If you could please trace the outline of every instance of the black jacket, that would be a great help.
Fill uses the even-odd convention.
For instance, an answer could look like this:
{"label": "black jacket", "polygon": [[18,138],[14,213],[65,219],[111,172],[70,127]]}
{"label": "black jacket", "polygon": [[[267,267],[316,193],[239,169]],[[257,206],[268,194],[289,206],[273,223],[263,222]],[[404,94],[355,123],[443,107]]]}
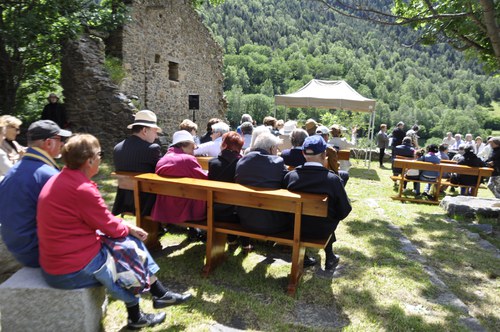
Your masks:
{"label": "black jacket", "polygon": [[328,235],[324,233],[334,231],[340,221],[348,216],[352,209],[341,179],[333,172],[321,166],[299,166],[285,176],[284,180],[284,184],[286,188],[292,191],[322,194],[327,194],[329,198],[328,203],[328,214],[327,218],[308,216],[302,216],[302,233],[307,236],[316,237]]}
{"label": "black jacket", "polygon": [[[161,156],[160,146],[155,143],[149,143],[134,135],[131,136],[119,143],[114,147],[113,158],[115,170],[119,171],[149,173],[154,173],[157,163]],[[134,196],[133,191],[120,189],[118,187],[112,212],[115,216],[124,212],[130,212],[135,213]],[[142,215],[149,215],[156,199],[156,194],[141,193],[140,197],[141,201],[141,205],[143,208]]]}

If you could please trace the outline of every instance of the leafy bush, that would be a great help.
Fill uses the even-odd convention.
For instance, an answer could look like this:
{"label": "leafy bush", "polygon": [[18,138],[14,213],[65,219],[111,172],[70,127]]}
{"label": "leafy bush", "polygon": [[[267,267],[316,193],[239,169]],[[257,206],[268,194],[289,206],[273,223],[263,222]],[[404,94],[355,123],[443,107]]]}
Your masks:
{"label": "leafy bush", "polygon": [[105,62],[105,68],[108,73],[109,74],[111,79],[115,84],[120,85],[123,80],[126,76],[126,73],[124,69],[123,70],[122,62],[119,58],[113,57],[106,57]]}

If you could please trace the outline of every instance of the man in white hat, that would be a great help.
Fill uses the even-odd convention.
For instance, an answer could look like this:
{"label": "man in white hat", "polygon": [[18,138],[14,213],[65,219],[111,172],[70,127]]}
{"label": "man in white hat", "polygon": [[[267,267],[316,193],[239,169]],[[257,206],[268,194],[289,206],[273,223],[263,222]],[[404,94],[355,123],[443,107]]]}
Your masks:
{"label": "man in white hat", "polygon": [[[154,143],[162,129],[157,124],[157,117],[151,110],[141,110],[135,114],[134,122],[126,127],[132,131],[132,135],[119,143],[114,147],[113,158],[116,171],[150,173],[154,172],[157,163],[161,157],[161,153],[160,144]],[[118,188],[112,212],[115,215],[121,214],[125,212],[130,212],[135,213],[135,209],[133,191]],[[141,196],[141,203],[144,208],[142,213],[148,216],[155,201],[155,195],[142,193]]]}
{"label": "man in white hat", "polygon": [[32,267],[39,267],[38,257],[39,258],[36,214],[37,208],[38,196],[43,186],[51,177],[60,171],[54,159],[59,157],[66,138],[72,135],[71,131],[63,130],[54,122],[50,120],[40,120],[31,124],[27,131],[28,148],[22,159],[9,170],[0,184],[0,220],[2,237],[5,244],[16,260],[25,266]]}

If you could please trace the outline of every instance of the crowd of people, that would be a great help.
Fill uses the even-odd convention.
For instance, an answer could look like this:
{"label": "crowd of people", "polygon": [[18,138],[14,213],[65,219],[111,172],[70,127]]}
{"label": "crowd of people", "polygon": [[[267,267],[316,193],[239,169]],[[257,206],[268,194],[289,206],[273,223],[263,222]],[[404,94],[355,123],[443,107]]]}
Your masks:
{"label": "crowd of people", "polygon": [[[418,138],[419,126],[415,125],[409,130],[405,132],[403,122],[398,122],[390,135],[387,134],[387,124],[382,124],[376,137],[377,145],[380,149],[380,166],[383,167],[383,155],[387,147],[392,146],[392,159],[398,157],[409,158],[438,164],[443,160],[453,160],[459,165],[478,167],[493,167],[493,174],[489,179],[487,185],[496,198],[500,198],[500,137],[487,137],[485,144],[479,135],[474,139],[472,133],[467,133],[463,140],[461,134],[457,133],[447,132],[440,145],[432,144],[428,146],[423,150],[419,147]],[[474,185],[477,181],[477,177],[469,175],[453,174],[445,174],[453,184]],[[406,174],[407,178],[428,181],[435,181],[440,174],[430,171],[423,171],[418,174]],[[436,195],[440,193],[430,193],[431,185],[427,184],[422,195],[427,196]],[[461,187],[460,195],[471,195],[471,190],[465,187]],[[414,192],[416,196],[421,196],[419,184],[415,182]],[[394,175],[401,174],[401,169],[392,167]]]}
{"label": "crowd of people", "polygon": [[[51,95],[48,109],[41,120],[32,123],[27,130],[27,148],[16,141],[22,122],[14,116],[5,115],[0,118],[0,220],[3,241],[16,260],[28,267],[40,267],[48,284],[57,288],[70,289],[104,285],[113,296],[125,303],[128,314],[128,328],[132,329],[155,325],[164,321],[165,313],[146,314],[139,307],[140,294],[149,291],[152,295],[154,309],[182,303],[193,295],[172,292],[156,276],[159,268],[143,243],[148,234],[142,229],[126,222],[119,216],[126,212],[135,212],[133,191],[118,188],[112,211],[108,209],[96,185],[91,179],[98,173],[103,154],[98,139],[90,134],[74,134],[65,128],[68,119],[59,119],[58,123],[45,117],[65,109],[56,106],[58,98]],[[334,271],[340,259],[334,253],[335,231],[340,221],[349,215],[351,207],[345,188],[349,178],[349,163],[338,159],[338,150],[354,148],[357,128],[353,127],[351,142],[342,136],[345,128],[338,124],[326,127],[309,118],[301,129],[295,121],[282,121],[270,116],[263,119],[263,124],[258,126],[249,114],[244,114],[238,127],[233,132],[223,120],[215,118],[208,121],[206,134],[199,137],[197,124],[187,119],[181,121],[165,154],[157,141],[162,129],[158,126],[156,113],[141,109],[128,127],[131,135],[115,145],[112,157],[116,171],[135,172],[154,172],[162,176],[195,178],[236,183],[256,187],[325,194],[329,196],[327,218],[302,217],[303,236],[313,238],[332,234],[325,250],[324,270]],[[460,134],[447,133],[441,145],[431,144],[425,149],[419,148],[417,124],[405,132],[403,122],[399,122],[389,135],[386,124],[382,124],[376,138],[381,157],[379,161],[382,168],[385,149],[392,147],[392,158],[400,156],[438,164],[444,159],[457,159],[458,164],[473,166],[491,166],[495,170],[487,186],[500,199],[500,137],[489,137],[484,144],[481,138],[467,134],[463,141]],[[140,197],[143,208],[140,214],[149,215],[161,225],[206,219],[206,202],[192,199],[142,193]],[[293,215],[259,209],[216,204],[213,211],[217,220],[239,223],[250,231],[268,235],[289,231],[293,226]],[[249,238],[228,237],[228,245],[241,245],[244,251],[253,249]],[[426,171],[405,175],[409,178],[431,181],[437,178],[436,172]],[[208,171],[202,169],[195,156],[211,156]],[[455,178],[450,175],[452,181],[465,184],[475,180],[466,176]],[[304,267],[313,266],[318,262],[306,254]],[[61,170],[55,160],[61,157],[64,166]],[[416,196],[421,194],[418,181],[414,188]],[[431,195],[429,183],[422,195]],[[393,168],[394,175],[402,171]]]}
{"label": "crowd of people", "polygon": [[[92,178],[98,173],[103,154],[98,139],[91,134],[74,134],[66,129],[67,119],[52,120],[45,118],[65,109],[55,105],[59,99],[51,94],[49,106],[42,119],[31,124],[26,133],[28,147],[24,147],[15,140],[20,131],[21,120],[9,115],[0,117],[0,219],[2,239],[14,258],[24,266],[41,268],[43,277],[50,286],[63,289],[72,289],[103,285],[113,297],[125,303],[128,315],[127,328],[136,329],[161,323],[165,320],[165,313],[144,313],[140,307],[140,294],[148,291],[152,294],[153,308],[160,308],[185,302],[193,295],[172,292],[157,277],[159,268],[143,243],[149,234],[142,229],[123,220],[120,215],[126,212],[135,212],[133,192],[119,188],[110,212]],[[240,126],[234,132],[222,119],[211,119],[205,135],[198,137],[196,124],[188,119],[181,122],[166,153],[158,143],[158,134],[162,132],[155,114],[147,109],[136,113],[134,120],[128,127],[131,135],[114,146],[113,160],[116,171],[151,172],[170,177],[188,177],[238,183],[262,188],[287,188],[293,191],[329,194],[328,216],[324,218],[303,218],[302,231],[306,237],[321,237],[332,234],[325,250],[324,270],[333,272],[340,260],[333,250],[337,225],[351,212],[351,206],[344,187],[350,177],[338,162],[337,149],[350,143],[342,137],[341,126],[324,127],[310,119],[307,124],[308,131],[298,128],[295,121],[281,121],[267,116],[263,121],[263,125],[257,126],[249,115],[243,115]],[[141,214],[150,215],[159,225],[206,219],[206,202],[185,198],[142,194],[140,198],[144,208]],[[267,234],[288,231],[293,227],[292,215],[256,209],[223,205],[214,206],[216,219],[239,223],[251,231]],[[244,250],[252,250],[252,245],[248,238],[228,237],[229,245],[241,245]],[[196,158],[200,155],[214,157],[209,163],[209,172],[202,169]],[[315,265],[317,260],[306,255],[304,267]],[[294,162],[285,162],[281,155],[286,158],[287,150],[293,154]],[[62,157],[63,168],[55,161]]]}

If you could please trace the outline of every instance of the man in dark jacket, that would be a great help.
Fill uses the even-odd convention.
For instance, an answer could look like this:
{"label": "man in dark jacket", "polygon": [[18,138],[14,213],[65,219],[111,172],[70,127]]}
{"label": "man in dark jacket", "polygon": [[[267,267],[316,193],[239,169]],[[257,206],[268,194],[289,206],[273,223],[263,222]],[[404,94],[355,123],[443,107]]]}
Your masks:
{"label": "man in dark jacket", "polygon": [[[147,110],[141,110],[135,116],[134,123],[130,124],[127,128],[132,130],[132,135],[119,143],[114,147],[113,158],[116,171],[150,173],[154,173],[156,165],[161,156],[160,146],[154,143],[157,137],[157,133],[161,133],[161,129],[156,124],[157,119],[155,114],[151,111]],[[135,213],[134,197],[133,191],[118,188],[113,207],[112,212],[115,215],[121,214],[125,212]],[[154,194],[142,193],[140,197],[143,208],[142,215],[149,215],[157,197]]]}
{"label": "man in dark jacket", "polygon": [[[404,137],[401,145],[396,146],[393,150],[393,157],[396,158],[399,156],[413,159],[415,155],[415,150],[412,146],[412,141],[410,137]],[[401,168],[395,168],[392,165],[393,175],[397,175],[401,174],[402,170]]]}
{"label": "man in dark jacket", "polygon": [[[287,172],[282,158],[277,156],[278,146],[282,140],[272,134],[267,132],[259,135],[255,141],[253,150],[244,156],[237,162],[235,174],[235,183],[257,187],[277,189],[282,188],[283,177]],[[268,235],[285,231],[291,228],[292,224],[290,214],[279,212],[246,207],[238,207],[238,214],[240,219],[240,223],[246,228],[255,232]]]}
{"label": "man in dark jacket", "polygon": [[60,128],[67,128],[69,125],[67,120],[67,116],[66,111],[64,105],[59,103],[59,98],[56,94],[52,93],[46,98],[49,102],[44,108],[42,112],[41,120],[51,120],[55,122]]}
{"label": "man in dark jacket", "polygon": [[284,181],[286,188],[292,191],[322,194],[328,194],[328,216],[325,218],[309,216],[302,216],[302,223],[301,228],[302,234],[306,237],[314,238],[323,237],[327,234],[332,234],[330,239],[325,248],[326,259],[325,266],[325,271],[334,271],[340,259],[333,252],[333,244],[336,240],[335,231],[340,221],[349,215],[352,209],[341,179],[333,172],[323,166],[326,156],[327,144],[321,136],[315,135],[305,139],[303,146],[303,152],[306,162],[303,166],[299,166],[285,176]]}
{"label": "man in dark jacket", "polygon": [[[474,152],[473,146],[469,145],[464,148],[464,153],[457,162],[457,164],[462,165],[474,167],[485,167],[486,163],[479,158]],[[466,185],[475,186],[477,182],[478,177],[471,175],[458,174],[452,177],[451,182]],[[461,187],[461,195],[471,195],[470,188]]]}
{"label": "man in dark jacket", "polygon": [[402,144],[403,139],[406,135],[405,131],[404,130],[404,124],[401,120],[392,132],[392,141],[391,145],[392,149],[392,156],[394,160],[395,153],[395,149],[397,146]]}

